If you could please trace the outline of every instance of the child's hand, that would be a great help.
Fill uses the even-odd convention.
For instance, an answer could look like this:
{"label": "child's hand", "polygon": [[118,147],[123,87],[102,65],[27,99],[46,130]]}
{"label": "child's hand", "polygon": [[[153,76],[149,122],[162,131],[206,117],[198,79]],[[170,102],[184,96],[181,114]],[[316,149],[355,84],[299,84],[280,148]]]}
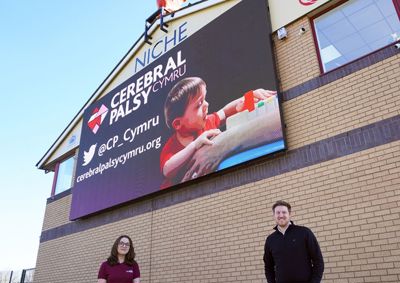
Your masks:
{"label": "child's hand", "polygon": [[[275,91],[267,90],[260,88],[253,91],[253,95],[254,103],[256,103],[262,100],[275,96],[278,93]],[[241,97],[236,105],[236,110],[237,112],[241,112],[245,107],[244,103],[245,105],[244,96],[242,99]]]}
{"label": "child's hand", "polygon": [[195,149],[197,150],[198,149],[204,145],[212,145],[213,143],[213,141],[211,139],[221,133],[222,132],[218,129],[212,129],[204,132],[194,140]]}
{"label": "child's hand", "polygon": [[255,100],[255,102],[257,102],[261,100],[264,100],[268,98],[276,95],[278,93],[275,91],[267,90],[260,88],[261,89],[254,90],[253,93]]}

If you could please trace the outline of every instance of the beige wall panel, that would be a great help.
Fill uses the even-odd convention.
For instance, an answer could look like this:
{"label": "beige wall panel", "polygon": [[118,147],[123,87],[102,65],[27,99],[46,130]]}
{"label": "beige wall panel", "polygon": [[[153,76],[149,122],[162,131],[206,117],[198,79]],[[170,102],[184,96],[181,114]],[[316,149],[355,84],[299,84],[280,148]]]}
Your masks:
{"label": "beige wall panel", "polygon": [[285,174],[155,211],[152,222],[150,213],[42,243],[40,247],[35,282],[95,282],[99,263],[106,257],[112,241],[118,234],[125,233],[132,235],[136,244],[139,262],[145,283],[178,282],[264,282],[262,255],[265,236],[272,232],[273,225],[271,207],[274,201],[284,198],[294,206],[293,219],[297,224],[309,226],[318,237],[325,259],[326,266],[324,283],[385,282],[400,282],[399,258],[400,250],[400,141],[392,143]]}
{"label": "beige wall panel", "polygon": [[303,5],[299,2],[312,3],[312,0],[268,0],[270,9],[272,27],[273,31],[274,31],[288,24],[306,14],[310,12],[331,0],[316,0],[314,4],[308,5]]}
{"label": "beige wall panel", "polygon": [[80,120],[77,124],[72,130],[66,137],[63,141],[52,154],[48,159],[45,164],[49,164],[53,162],[65,154],[78,147],[80,142],[81,131],[82,123],[82,119],[80,119]]}

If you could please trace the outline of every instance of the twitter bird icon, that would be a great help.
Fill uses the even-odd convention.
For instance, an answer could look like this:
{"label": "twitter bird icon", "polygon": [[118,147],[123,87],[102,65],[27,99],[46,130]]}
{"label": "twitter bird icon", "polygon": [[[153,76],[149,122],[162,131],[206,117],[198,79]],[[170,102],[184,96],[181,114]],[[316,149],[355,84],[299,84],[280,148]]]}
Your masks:
{"label": "twitter bird icon", "polygon": [[84,166],[88,165],[91,161],[94,155],[96,149],[97,143],[91,146],[90,147],[88,152],[84,151],[84,153],[83,160],[84,158],[83,166]]}

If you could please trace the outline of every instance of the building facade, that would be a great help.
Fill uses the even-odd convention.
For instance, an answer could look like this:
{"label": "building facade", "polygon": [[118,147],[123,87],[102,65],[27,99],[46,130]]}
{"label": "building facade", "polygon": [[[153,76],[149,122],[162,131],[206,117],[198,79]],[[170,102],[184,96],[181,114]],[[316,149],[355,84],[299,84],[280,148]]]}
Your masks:
{"label": "building facade", "polygon": [[[318,238],[325,261],[324,282],[400,282],[400,46],[400,4],[398,0],[296,1],[284,5],[278,0],[268,2],[272,25],[271,36],[285,128],[287,149],[196,180],[178,185],[172,189],[148,195],[71,221],[70,215],[81,133],[83,110],[76,116],[38,164],[39,169],[55,171],[55,179],[51,197],[47,201],[35,274],[34,282],[95,282],[100,262],[107,258],[111,246],[117,235],[126,234],[132,236],[143,282],[265,282],[262,257],[265,238],[273,231],[271,204],[281,199],[292,203],[294,223],[312,228]],[[128,78],[134,71],[133,58],[139,56],[146,46],[142,37],[86,104],[91,105]],[[169,19],[169,29],[186,19],[195,25],[204,25],[205,15],[219,15],[240,1],[211,1],[204,1],[176,13],[176,19]],[[155,39],[164,35],[155,24],[150,33]]]}

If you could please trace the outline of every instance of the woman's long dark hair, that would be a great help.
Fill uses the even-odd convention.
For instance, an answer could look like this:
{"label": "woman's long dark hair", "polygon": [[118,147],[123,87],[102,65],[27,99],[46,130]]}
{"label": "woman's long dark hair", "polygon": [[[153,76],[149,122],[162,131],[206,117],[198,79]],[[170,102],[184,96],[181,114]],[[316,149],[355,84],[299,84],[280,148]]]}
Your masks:
{"label": "woman's long dark hair", "polygon": [[108,257],[107,262],[112,266],[117,264],[118,262],[118,246],[122,238],[127,238],[129,241],[130,246],[128,252],[125,256],[124,263],[129,264],[127,265],[132,265],[136,262],[134,258],[135,258],[135,254],[133,245],[132,241],[130,237],[126,235],[120,235],[115,241],[112,247],[110,256]]}

